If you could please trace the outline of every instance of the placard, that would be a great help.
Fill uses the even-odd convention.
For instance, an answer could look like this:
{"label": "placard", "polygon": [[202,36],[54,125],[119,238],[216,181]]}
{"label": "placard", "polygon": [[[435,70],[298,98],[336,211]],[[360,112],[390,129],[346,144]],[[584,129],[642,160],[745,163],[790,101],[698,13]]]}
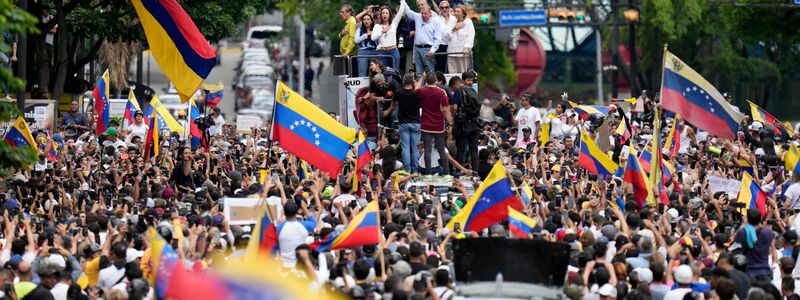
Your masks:
{"label": "placard", "polygon": [[259,116],[247,115],[243,115],[239,114],[241,115],[237,115],[236,124],[237,128],[237,132],[242,133],[247,133],[251,132],[251,128],[262,128],[263,126],[262,120]]}
{"label": "placard", "polygon": [[734,179],[727,179],[722,177],[711,175],[707,175],[710,190],[715,193],[722,191],[727,193],[730,199],[736,198],[741,188],[741,181]]}
{"label": "placard", "polygon": [[[239,225],[256,224],[258,219],[260,216],[257,207],[262,200],[259,198],[234,198],[224,197],[223,214],[230,225]],[[280,198],[278,198],[277,206],[273,201],[266,200],[268,204],[267,207],[267,213],[271,220],[280,219],[279,210],[280,212]]]}

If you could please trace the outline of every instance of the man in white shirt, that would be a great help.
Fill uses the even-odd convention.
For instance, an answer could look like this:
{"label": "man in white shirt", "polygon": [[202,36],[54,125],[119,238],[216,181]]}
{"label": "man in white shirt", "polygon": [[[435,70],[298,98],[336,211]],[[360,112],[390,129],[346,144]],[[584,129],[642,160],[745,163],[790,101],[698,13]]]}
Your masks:
{"label": "man in white shirt", "polygon": [[123,282],[127,282],[125,275],[126,269],[125,267],[126,263],[127,247],[124,242],[117,242],[111,246],[111,257],[110,255],[111,265],[101,270],[98,275],[98,284],[101,288],[108,289],[112,288],[113,286]]}
{"label": "man in white shirt", "polygon": [[792,184],[782,193],[785,197],[786,201],[783,202],[788,206],[788,208],[800,208],[800,177],[795,172],[792,177]]}
{"label": "man in white shirt", "polygon": [[209,135],[213,136],[217,135],[221,135],[223,132],[223,127],[225,124],[225,120],[223,116],[221,115],[219,107],[215,107],[212,112],[213,112],[212,116],[215,124],[209,128]]}
{"label": "man in white shirt", "polygon": [[139,136],[142,140],[146,140],[146,135],[149,128],[148,125],[144,124],[143,119],[143,112],[140,110],[135,112],[135,123],[129,124],[127,128],[128,134],[126,139],[129,143],[134,136]]}
{"label": "man in white shirt", "polygon": [[295,267],[297,260],[295,249],[300,245],[305,244],[310,232],[312,232],[316,226],[315,215],[308,213],[303,207],[304,215],[309,216],[309,220],[303,221],[296,220],[299,208],[294,201],[287,201],[284,206],[284,213],[287,221],[277,226],[278,236],[278,244],[280,251],[282,261],[284,267],[291,268]]}
{"label": "man in white shirt", "polygon": [[530,128],[533,136],[538,136],[541,123],[541,116],[539,110],[531,105],[531,95],[527,94],[522,96],[521,102],[522,108],[518,112],[512,121],[512,125],[516,125],[518,127],[517,142],[523,138],[523,128]]}
{"label": "man in white shirt", "polygon": [[690,286],[693,278],[693,273],[691,269],[688,265],[680,265],[674,273],[674,278],[678,285],[678,288],[669,291],[664,295],[664,300],[682,300],[687,293],[691,293],[692,290]]}
{"label": "man in white shirt", "polygon": [[103,147],[113,146],[115,150],[117,150],[121,147],[125,148],[128,145],[123,141],[119,139],[118,138],[118,132],[116,128],[112,127],[110,127],[101,135],[106,136],[106,140],[103,143]]}

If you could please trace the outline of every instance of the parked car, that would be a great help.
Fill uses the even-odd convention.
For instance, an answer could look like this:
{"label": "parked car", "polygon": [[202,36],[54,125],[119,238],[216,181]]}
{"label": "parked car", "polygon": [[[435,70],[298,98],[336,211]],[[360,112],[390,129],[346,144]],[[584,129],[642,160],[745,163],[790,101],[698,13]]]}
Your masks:
{"label": "parked car", "polygon": [[273,38],[278,37],[282,30],[282,26],[268,25],[264,25],[262,26],[254,26],[249,29],[245,41],[242,45],[243,49],[247,49],[251,47],[258,47],[265,44],[265,40]]}

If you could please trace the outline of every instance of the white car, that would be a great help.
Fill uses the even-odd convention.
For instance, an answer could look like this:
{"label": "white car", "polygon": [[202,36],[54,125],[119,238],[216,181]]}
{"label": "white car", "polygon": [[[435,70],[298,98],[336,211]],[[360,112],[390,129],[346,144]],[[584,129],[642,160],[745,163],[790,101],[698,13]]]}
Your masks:
{"label": "white car", "polygon": [[242,45],[243,49],[247,49],[253,47],[262,48],[265,40],[279,36],[280,32],[283,30],[282,26],[268,25],[262,26],[254,26],[249,29],[247,35],[245,42]]}

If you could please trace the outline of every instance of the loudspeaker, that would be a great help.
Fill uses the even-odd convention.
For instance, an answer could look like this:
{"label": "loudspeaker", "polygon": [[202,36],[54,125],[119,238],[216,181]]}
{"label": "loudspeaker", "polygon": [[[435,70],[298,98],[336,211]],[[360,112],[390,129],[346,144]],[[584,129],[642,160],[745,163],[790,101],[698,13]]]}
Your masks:
{"label": "loudspeaker", "polygon": [[502,273],[504,281],[520,282],[550,286],[563,286],[569,259],[569,245],[562,243],[554,243],[541,240],[496,238],[469,238],[455,240],[453,246],[455,270],[455,281],[462,282],[495,281],[498,272]]}
{"label": "loudspeaker", "polygon": [[333,67],[334,76],[349,76],[351,72],[350,67],[351,69],[351,64],[347,57],[340,55],[336,55],[332,57],[331,63]]}

